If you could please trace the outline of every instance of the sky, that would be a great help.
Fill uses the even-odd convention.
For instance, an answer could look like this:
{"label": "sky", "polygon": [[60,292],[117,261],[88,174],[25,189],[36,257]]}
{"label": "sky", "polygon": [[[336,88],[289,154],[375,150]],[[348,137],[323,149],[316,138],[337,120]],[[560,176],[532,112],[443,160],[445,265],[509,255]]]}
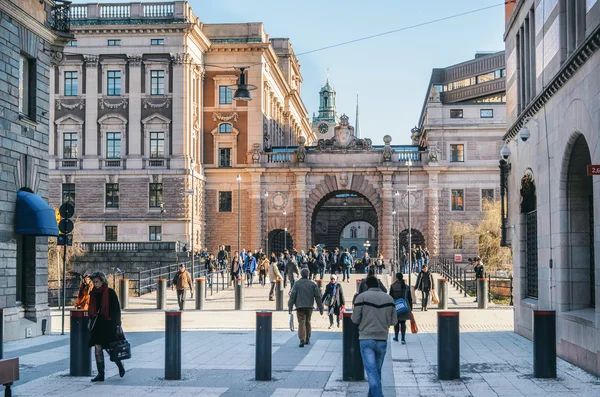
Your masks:
{"label": "sky", "polygon": [[350,118],[350,123],[354,125],[357,92],[359,99],[361,137],[371,138],[374,144],[382,144],[384,134],[392,135],[392,144],[410,144],[410,129],[417,124],[428,87],[432,69],[444,67],[472,59],[477,51],[499,51],[504,49],[504,0],[368,0],[306,0],[299,2],[276,0],[190,0],[196,15],[206,23],[262,22],[269,37],[289,37],[296,54],[339,43],[494,5],[498,7],[468,15],[360,42],[298,56],[303,78],[302,97],[311,118],[313,112],[318,112],[319,100],[318,93],[325,80],[329,69],[329,78],[337,93],[336,99],[338,116],[345,112]]}

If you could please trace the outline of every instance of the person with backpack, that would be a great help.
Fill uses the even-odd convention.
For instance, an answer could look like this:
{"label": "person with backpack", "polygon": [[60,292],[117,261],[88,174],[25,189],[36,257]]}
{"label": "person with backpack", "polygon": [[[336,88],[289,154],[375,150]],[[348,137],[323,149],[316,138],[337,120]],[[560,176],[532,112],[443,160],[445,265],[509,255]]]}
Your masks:
{"label": "person with backpack", "polygon": [[398,322],[394,326],[394,332],[395,336],[392,340],[398,341],[399,332],[401,334],[401,343],[406,344],[405,340],[406,328],[406,321],[411,319],[413,302],[412,299],[412,295],[409,287],[406,283],[403,277],[403,273],[400,272],[396,274],[396,280],[390,287],[389,295],[393,298],[395,303]]}
{"label": "person with backpack", "polygon": [[336,247],[331,253],[330,251],[329,258],[330,274],[337,275],[337,274],[339,270],[338,266],[339,258],[339,248]]}
{"label": "person with backpack", "polygon": [[327,262],[325,250],[322,251],[322,252],[318,254],[317,259],[317,263],[319,274],[319,279],[323,281],[325,271],[327,264]]}
{"label": "person with backpack", "polygon": [[285,270],[288,278],[290,282],[290,288],[293,288],[295,282],[300,276],[300,270],[294,256],[291,256],[289,260],[287,261]]}
{"label": "person with backpack", "polygon": [[350,284],[350,276],[351,270],[354,264],[353,258],[351,254],[350,255],[349,250],[347,247],[342,254],[341,257],[343,276],[343,280]]}

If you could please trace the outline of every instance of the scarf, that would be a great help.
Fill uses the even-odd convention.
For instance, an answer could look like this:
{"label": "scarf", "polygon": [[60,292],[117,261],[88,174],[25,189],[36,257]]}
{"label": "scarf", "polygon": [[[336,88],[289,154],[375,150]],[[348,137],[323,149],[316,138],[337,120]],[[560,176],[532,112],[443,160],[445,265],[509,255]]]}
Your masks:
{"label": "scarf", "polygon": [[[98,312],[103,316],[105,320],[111,320],[109,313],[109,306],[108,285],[103,285],[98,289],[94,288],[90,296],[90,302],[88,311],[89,317],[93,318]],[[97,308],[97,300],[99,296],[101,296],[100,308]]]}

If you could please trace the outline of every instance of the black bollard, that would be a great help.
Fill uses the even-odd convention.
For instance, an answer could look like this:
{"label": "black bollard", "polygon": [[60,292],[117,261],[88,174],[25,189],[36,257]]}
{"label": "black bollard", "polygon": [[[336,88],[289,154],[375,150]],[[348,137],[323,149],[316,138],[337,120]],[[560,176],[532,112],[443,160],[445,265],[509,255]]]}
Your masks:
{"label": "black bollard", "polygon": [[0,359],[3,359],[3,335],[4,317],[4,310],[2,309],[0,309]]}
{"label": "black bollard", "polygon": [[166,307],[166,286],[167,280],[165,279],[157,279],[157,293],[156,297],[157,301],[157,309],[160,310],[164,310]]}
{"label": "black bollard", "polygon": [[283,285],[283,280],[276,280],[275,293],[276,291],[276,311],[283,311],[284,304],[283,299],[284,288]]}
{"label": "black bollard", "polygon": [[165,380],[181,380],[181,311],[171,310],[173,311],[165,311]]}
{"label": "black bollard", "polygon": [[438,312],[437,320],[438,322],[438,344],[437,349],[438,357],[438,380],[452,380],[460,378],[460,346],[459,323],[459,312],[452,312],[446,311],[444,312]]}
{"label": "black bollard", "polygon": [[70,310],[70,376],[91,376],[92,366],[91,353],[91,349],[88,344],[89,339],[88,330],[88,325],[89,319],[87,310]]}
{"label": "black bollard", "polygon": [[352,314],[352,310],[347,310],[343,315],[343,377],[343,381],[361,381],[365,379],[364,372],[364,368],[360,348],[358,325],[352,322],[351,318]]}
{"label": "black bollard", "polygon": [[272,380],[272,312],[268,311],[260,311],[256,313],[256,331],[255,366],[255,381],[268,381]]}
{"label": "black bollard", "polygon": [[556,378],[557,374],[556,357],[556,311],[533,310],[533,370],[535,378]]}
{"label": "black bollard", "polygon": [[486,278],[478,278],[477,281],[477,298],[478,308],[481,309],[487,309],[488,303],[488,295],[487,291],[488,287],[487,280]]}
{"label": "black bollard", "polygon": [[235,296],[235,310],[243,310],[244,308],[244,279],[240,278],[236,278],[235,283],[234,298]]}
{"label": "black bollard", "polygon": [[119,299],[122,311],[128,308],[129,300],[129,280],[124,278],[119,280]]}
{"label": "black bollard", "polygon": [[448,308],[448,283],[447,279],[443,278],[439,278],[438,281],[438,290],[439,298],[438,309],[443,310],[447,310]]}
{"label": "black bollard", "polygon": [[206,282],[206,278],[205,277],[195,278],[195,306],[196,310],[203,310],[205,301]]}

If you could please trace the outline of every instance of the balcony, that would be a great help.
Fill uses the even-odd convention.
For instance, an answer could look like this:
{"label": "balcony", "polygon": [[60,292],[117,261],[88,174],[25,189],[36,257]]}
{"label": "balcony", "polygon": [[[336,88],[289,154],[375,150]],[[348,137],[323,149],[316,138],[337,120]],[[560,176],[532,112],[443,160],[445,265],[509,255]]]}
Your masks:
{"label": "balcony", "polygon": [[99,165],[101,169],[125,169],[126,167],[126,160],[124,159],[101,159],[99,160],[100,164]]}
{"label": "balcony", "polygon": [[69,13],[70,19],[73,25],[114,24],[133,24],[157,22],[196,22],[196,17],[188,4],[182,1],[175,1],[173,2],[145,3],[138,2],[136,3],[107,3],[79,4],[71,5]]}
{"label": "balcony", "polygon": [[70,33],[70,13],[71,1],[59,0],[54,0],[54,4],[48,16],[48,21],[52,30],[59,32],[64,33]]}
{"label": "balcony", "polygon": [[83,242],[81,245],[82,249],[88,252],[140,252],[147,251],[151,252],[162,251],[175,251],[177,246],[175,242]]}
{"label": "balcony", "polygon": [[157,168],[170,169],[170,159],[160,158],[145,158],[142,165],[143,169],[153,168]]}
{"label": "balcony", "polygon": [[57,166],[57,168],[64,169],[80,169],[81,167],[81,163],[80,159],[63,159],[56,162]]}

